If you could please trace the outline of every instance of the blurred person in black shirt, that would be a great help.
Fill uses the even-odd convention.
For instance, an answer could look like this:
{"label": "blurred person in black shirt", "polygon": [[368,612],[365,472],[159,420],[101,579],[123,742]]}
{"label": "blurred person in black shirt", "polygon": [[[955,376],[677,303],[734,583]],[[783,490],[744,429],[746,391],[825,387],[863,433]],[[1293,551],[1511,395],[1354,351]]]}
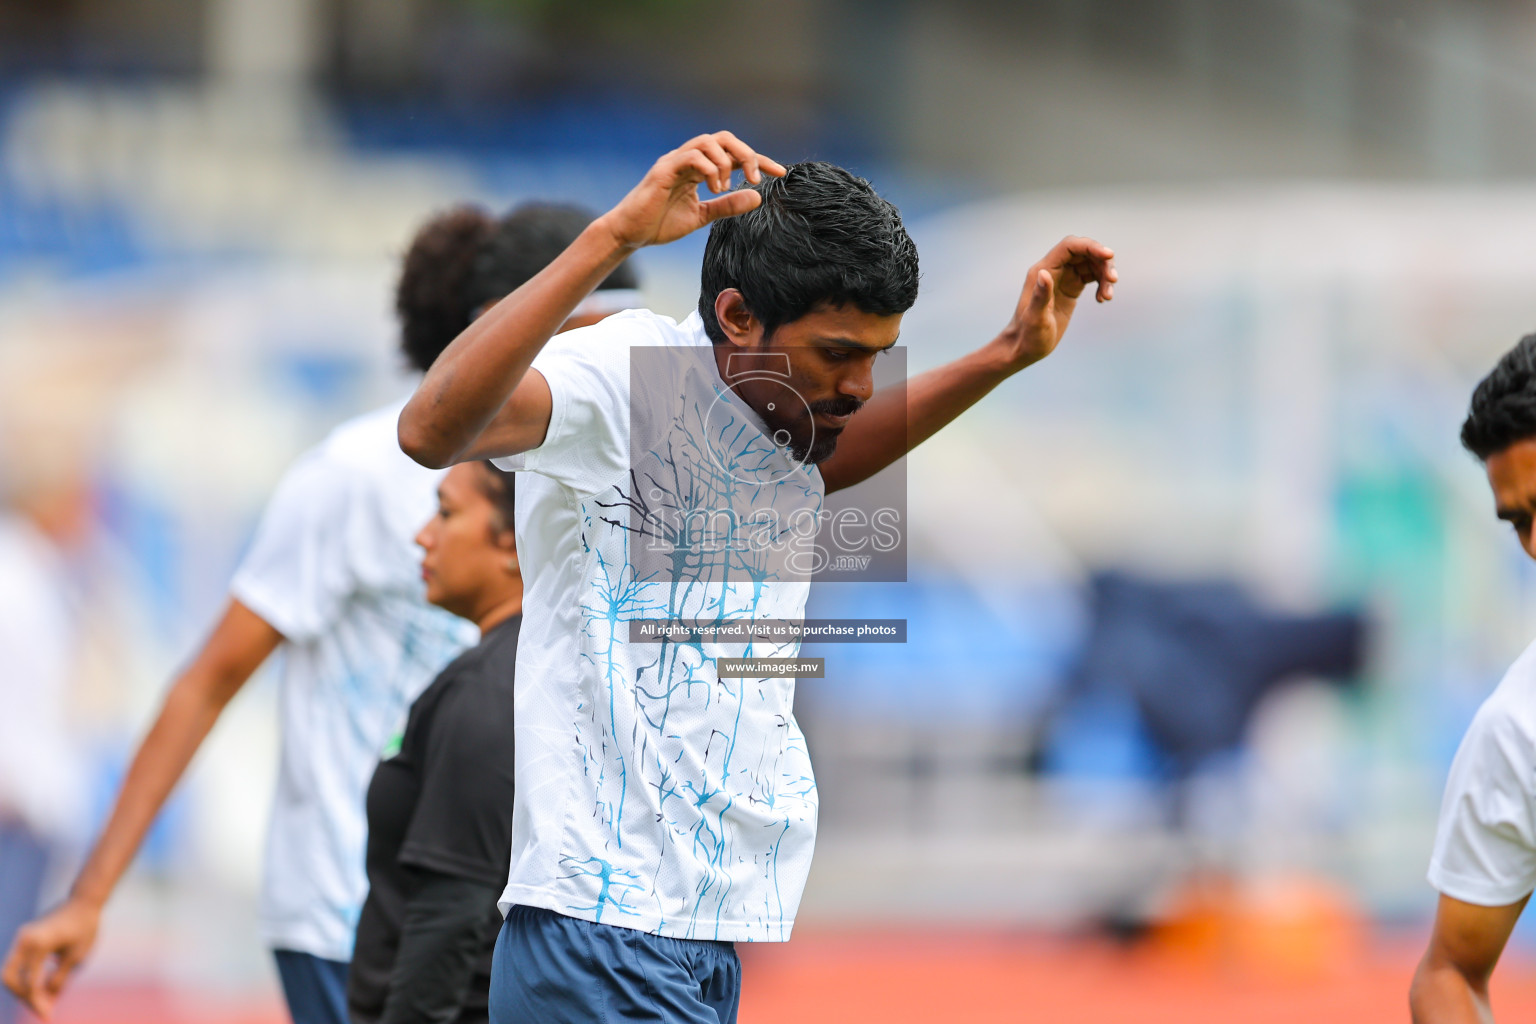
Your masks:
{"label": "blurred person in black shirt", "polygon": [[354,1024],[486,1022],[492,951],[501,919],[496,903],[508,871],[514,779],[513,681],[523,593],[513,529],[514,476],[483,462],[455,465],[439,485],[439,510],[417,536],[429,601],[477,624],[482,641],[447,666],[413,704],[396,752],[378,764],[367,793],[368,836],[366,865],[370,888],[359,922],[348,986],[349,1013]]}

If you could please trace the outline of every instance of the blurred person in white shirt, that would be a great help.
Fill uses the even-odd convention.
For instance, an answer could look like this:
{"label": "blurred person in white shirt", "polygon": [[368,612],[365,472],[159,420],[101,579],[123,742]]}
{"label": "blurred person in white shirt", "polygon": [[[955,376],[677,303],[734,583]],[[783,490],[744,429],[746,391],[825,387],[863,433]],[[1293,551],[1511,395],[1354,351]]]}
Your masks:
{"label": "blurred person in white shirt", "polygon": [[[1446,785],[1428,878],[1440,894],[1432,935],[1410,989],[1411,1011],[1416,1024],[1455,1024],[1492,1021],[1489,980],[1515,924],[1536,886],[1536,646],[1534,642],[1514,663],[1475,716],[1455,756]],[[1461,434],[1463,445],[1483,462],[1499,519],[1510,523],[1525,553],[1536,556],[1536,333],[1523,338],[1476,387]]]}
{"label": "blurred person in white shirt", "polygon": [[[8,946],[17,931],[36,911],[45,876],[52,861],[78,825],[83,809],[83,783],[68,723],[68,700],[76,652],[75,622],[64,550],[81,536],[89,519],[89,500],[83,480],[69,476],[43,481],[0,468],[0,487],[9,492],[0,512],[0,942]],[[0,994],[0,1024],[13,1024],[18,1004],[7,994]]]}
{"label": "blurred person in white shirt", "polygon": [[[347,970],[359,913],[366,894],[364,793],[380,754],[414,700],[446,663],[476,640],[475,627],[425,602],[414,535],[434,511],[441,472],[422,468],[401,452],[395,434],[403,399],[347,422],[295,462],[278,485],[230,588],[230,601],[212,633],[171,687],[161,711],[133,759],[112,815],[62,906],[21,930],[4,966],[4,983],[46,1019],[72,973],[93,946],[103,906],[132,860],[155,816],[225,706],[270,654],[282,647],[280,690],[282,750],[266,850],[260,918],[295,1024],[345,1024]],[[531,203],[498,220],[467,206],[436,217],[418,233],[406,255],[396,295],[404,355],[419,372],[484,308],[515,288],[562,250],[591,218],[570,207]],[[618,306],[636,305],[632,269],[621,267],[573,321],[587,324]]]}

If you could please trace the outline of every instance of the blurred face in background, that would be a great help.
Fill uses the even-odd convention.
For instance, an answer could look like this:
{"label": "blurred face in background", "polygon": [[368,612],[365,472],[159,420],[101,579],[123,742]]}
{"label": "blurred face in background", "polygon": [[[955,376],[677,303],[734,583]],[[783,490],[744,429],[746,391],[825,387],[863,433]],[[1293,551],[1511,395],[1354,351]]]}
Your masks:
{"label": "blurred face in background", "polygon": [[480,462],[456,464],[444,476],[438,488],[439,510],[418,533],[415,541],[423,550],[422,571],[428,602],[479,624],[491,612],[522,594],[512,524],[506,522],[488,492],[490,474]]}
{"label": "blurred face in background", "polygon": [[93,492],[89,482],[83,474],[52,481],[46,486],[32,488],[21,494],[11,496],[12,505],[55,543],[66,546],[78,543],[86,537],[95,518],[96,509]]}
{"label": "blurred face in background", "polygon": [[1536,558],[1536,548],[1533,544],[1533,520],[1536,516],[1536,438],[1527,438],[1489,456],[1484,464],[1495,499],[1497,516],[1513,526],[1522,546],[1532,558]]}

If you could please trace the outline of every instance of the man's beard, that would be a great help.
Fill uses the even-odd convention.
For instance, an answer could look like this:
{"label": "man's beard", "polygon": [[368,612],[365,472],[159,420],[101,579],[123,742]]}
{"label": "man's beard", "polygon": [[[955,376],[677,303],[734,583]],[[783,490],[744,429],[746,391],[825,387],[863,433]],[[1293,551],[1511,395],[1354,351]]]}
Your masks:
{"label": "man's beard", "polygon": [[[801,464],[816,465],[830,458],[835,451],[842,430],[817,429],[813,419],[807,418],[812,439],[808,447],[802,439],[793,437],[786,447],[792,457]],[[846,397],[824,400],[808,404],[811,414],[820,413],[833,416],[851,415],[857,412],[864,403],[856,398]]]}

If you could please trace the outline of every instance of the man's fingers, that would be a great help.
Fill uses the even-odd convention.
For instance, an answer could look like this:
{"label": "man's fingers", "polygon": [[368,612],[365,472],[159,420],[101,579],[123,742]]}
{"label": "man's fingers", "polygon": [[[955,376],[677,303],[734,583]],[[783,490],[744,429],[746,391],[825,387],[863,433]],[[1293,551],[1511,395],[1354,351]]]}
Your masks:
{"label": "man's fingers", "polygon": [[1114,285],[1118,280],[1118,272],[1111,258],[1105,258],[1095,262],[1093,269],[1095,271],[1093,279],[1097,282],[1096,295],[1097,302],[1110,302],[1113,297]]}
{"label": "man's fingers", "polygon": [[50,967],[40,962],[32,964],[29,969],[30,981],[25,1000],[34,1013],[45,1021],[50,1019],[59,998],[75,970],[83,960],[83,956],[74,946],[69,946],[60,952],[55,962]]}
{"label": "man's fingers", "polygon": [[761,183],[764,173],[774,176],[783,176],[787,171],[781,164],[757,152],[729,131],[719,131],[711,135],[699,136],[687,145],[703,152],[713,160],[720,169],[720,174],[715,191],[723,192],[729,189],[731,174],[736,167],[741,168],[747,181],[753,184]]}
{"label": "man's fingers", "polygon": [[707,178],[711,190],[718,194],[729,190],[735,162],[731,154],[712,136],[701,136],[691,144],[713,164],[713,171]]}
{"label": "man's fingers", "polygon": [[717,132],[715,138],[724,149],[731,154],[737,165],[741,167],[748,182],[755,184],[760,183],[764,171],[774,176],[781,176],[786,173],[784,168],[775,161],[757,152],[728,131]]}
{"label": "man's fingers", "polygon": [[57,997],[39,989],[27,1000],[28,1007],[38,1018],[45,1022],[51,1020],[57,1001]]}
{"label": "man's fingers", "polygon": [[1113,297],[1113,287],[1118,278],[1118,273],[1111,261],[1103,261],[1093,268],[1097,271],[1093,279],[1097,282],[1096,293],[1096,300],[1101,303],[1111,301]]}
{"label": "man's fingers", "polygon": [[37,1015],[45,1020],[50,1017],[59,996],[88,952],[90,942],[82,943],[37,933],[28,933],[36,926],[27,926],[18,935],[0,974],[5,986]]}
{"label": "man's fingers", "polygon": [[664,190],[670,191],[684,184],[696,184],[706,179],[713,170],[713,164],[695,150],[687,148],[679,148],[661,158],[647,177],[648,181]]}
{"label": "man's fingers", "polygon": [[787,173],[787,168],[780,163],[762,154],[758,154],[759,170],[773,177],[784,177]]}
{"label": "man's fingers", "polygon": [[54,968],[45,979],[42,987],[50,1004],[55,1001],[66,985],[75,970],[82,961],[82,957],[72,949],[60,956],[58,961]]}
{"label": "man's fingers", "polygon": [[1118,279],[1118,272],[1114,265],[1114,250],[1094,239],[1082,236],[1068,236],[1061,241],[1053,252],[1062,268],[1070,270],[1085,286],[1090,282],[1096,283],[1096,299],[1100,302],[1112,301],[1114,292],[1114,284]]}
{"label": "man's fingers", "polygon": [[1090,237],[1082,236],[1067,236],[1060,241],[1056,248],[1074,255],[1089,255],[1096,258],[1108,260],[1114,258],[1114,253],[1111,248]]}
{"label": "man's fingers", "polygon": [[42,1011],[39,1005],[39,981],[45,954],[39,947],[19,937],[5,965],[4,980],[6,987],[19,999],[41,1015]]}
{"label": "man's fingers", "polygon": [[740,167],[747,181],[754,184],[760,182],[761,177],[758,154],[729,131],[718,131],[711,138],[729,157],[732,167]]}
{"label": "man's fingers", "polygon": [[685,179],[692,183],[696,184],[702,181],[708,181],[717,171],[717,164],[697,148],[690,147],[678,152],[680,168],[679,169]]}
{"label": "man's fingers", "polygon": [[1035,273],[1029,300],[1029,307],[1032,313],[1042,314],[1050,307],[1054,292],[1054,279],[1049,270],[1042,268]]}
{"label": "man's fingers", "polygon": [[0,982],[14,995],[21,999],[22,978],[19,951],[19,947],[13,946],[9,952],[0,971]]}
{"label": "man's fingers", "polygon": [[708,135],[698,135],[670,154],[656,167],[675,185],[680,174],[696,183],[703,180],[716,193],[730,191],[732,173],[736,167],[742,168],[746,179],[753,184],[760,183],[764,174],[780,178],[788,172],[783,165],[756,151],[729,132],[723,131]]}
{"label": "man's fingers", "polygon": [[718,169],[713,161],[696,149],[686,149],[678,152],[677,159],[671,172],[673,187],[678,184],[695,185],[701,182],[708,182]]}
{"label": "man's fingers", "polygon": [[706,201],[702,205],[706,224],[716,220],[746,213],[760,205],[762,196],[756,191],[751,189],[739,189],[718,198]]}
{"label": "man's fingers", "polygon": [[24,936],[19,936],[11,948],[4,964],[0,977],[7,989],[20,999],[25,999],[31,971],[29,963],[30,958],[27,941]]}

